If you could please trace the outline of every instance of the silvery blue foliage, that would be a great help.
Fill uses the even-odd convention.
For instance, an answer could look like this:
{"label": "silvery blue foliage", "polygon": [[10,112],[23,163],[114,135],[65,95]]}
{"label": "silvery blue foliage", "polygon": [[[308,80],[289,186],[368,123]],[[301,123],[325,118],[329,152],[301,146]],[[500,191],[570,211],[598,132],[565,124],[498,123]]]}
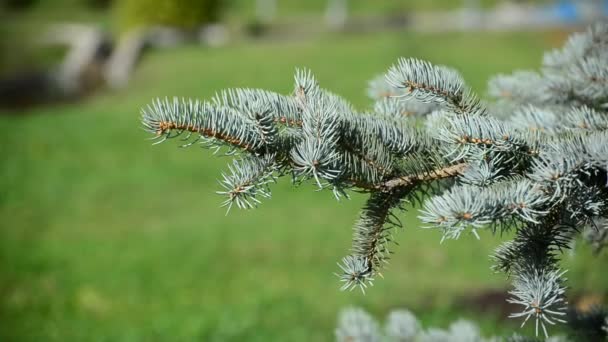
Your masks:
{"label": "silvery blue foliage", "polygon": [[338,322],[338,326],[335,332],[337,341],[342,342],[377,342],[381,341],[381,334],[378,324],[368,313],[361,309],[355,308],[348,308],[340,313]]}
{"label": "silvery blue foliage", "polygon": [[547,213],[544,208],[547,198],[541,187],[526,179],[514,179],[483,187],[467,185],[455,186],[443,193],[428,200],[421,211],[420,219],[424,222],[430,224],[429,228],[443,228],[444,238],[457,239],[466,228],[472,228],[472,233],[477,235],[476,229],[490,228],[494,229],[498,228],[505,229],[517,222],[535,224],[539,223],[540,217]]}
{"label": "silvery blue foliage", "polygon": [[550,100],[550,95],[546,90],[546,84],[543,80],[542,76],[538,73],[533,71],[517,71],[510,75],[500,74],[489,81],[488,88],[489,95],[496,98],[502,98],[508,101],[514,102],[520,105],[528,105],[541,104]]}
{"label": "silvery blue foliage", "polygon": [[541,108],[536,107],[530,104],[526,105],[523,105],[515,110],[513,115],[510,121],[513,126],[520,129],[538,130],[538,131],[543,132],[552,133],[560,129],[560,123],[558,119],[558,115],[550,108],[545,107]]}
{"label": "silvery blue foliage", "polygon": [[505,178],[502,174],[504,170],[496,165],[501,165],[502,159],[497,157],[497,161],[487,161],[482,159],[476,162],[468,164],[468,166],[460,176],[459,179],[462,183],[481,187],[488,186]]}
{"label": "silvery blue foliage", "polygon": [[385,330],[386,335],[393,341],[404,342],[413,342],[422,330],[421,324],[415,316],[414,314],[407,310],[395,310],[390,313],[387,319]]}
{"label": "silvery blue foliage", "polygon": [[448,331],[451,337],[451,341],[458,342],[481,342],[486,340],[481,337],[481,333],[477,325],[470,321],[461,319],[451,324]]}
{"label": "silvery blue foliage", "polygon": [[443,106],[455,113],[461,114],[478,115],[485,115],[486,111],[477,98],[466,85],[461,75],[455,70],[446,66],[440,66],[434,65],[428,62],[412,58],[401,58],[397,63],[389,69],[386,75],[387,82],[394,88],[402,91],[395,97],[403,97],[405,100],[412,99],[425,103],[432,103]]}
{"label": "silvery blue foliage", "polygon": [[608,39],[608,26],[604,23],[597,23],[589,28],[586,32],[573,34],[562,48],[552,50],[544,55],[541,72],[516,72],[511,75],[500,75],[491,80],[489,90],[490,95],[497,98],[526,105],[530,104],[538,106],[549,105],[565,106],[567,110],[572,105],[587,105],[598,108],[605,108],[608,100],[608,91],[605,86],[607,73],[606,67]]}
{"label": "silvery blue foliage", "polygon": [[430,102],[422,102],[412,98],[403,99],[401,96],[402,92],[398,87],[391,85],[384,75],[380,75],[370,81],[368,88],[368,96],[375,101],[373,108],[375,113],[403,118],[417,118],[425,116],[440,108],[437,104]]}
{"label": "silvery blue foliage", "polygon": [[[455,69],[412,58],[402,58],[382,76],[370,82],[368,93],[375,102],[370,110],[359,112],[345,99],[322,88],[309,70],[296,70],[294,93],[287,95],[256,89],[233,89],[220,92],[210,101],[158,99],[142,110],[143,127],[161,141],[182,136],[183,146],[198,144],[237,157],[220,181],[226,207],[253,208],[270,195],[270,186],[279,176],[290,176],[294,185],[310,181],[319,189],[331,190],[337,199],[347,197],[350,190],[367,193],[369,197],[354,227],[351,251],[340,264],[342,289],[365,288],[380,276],[392,253],[393,232],[402,225],[397,215],[409,203],[421,204],[420,217],[427,227],[442,229],[444,239],[456,239],[466,233],[514,231],[513,240],[501,244],[492,256],[495,262],[494,270],[505,272],[513,278],[512,300],[523,307],[511,317],[533,318],[546,335],[546,324],[560,322],[566,301],[564,292],[565,280],[557,265],[562,253],[580,233],[599,251],[606,243],[606,222],[608,213],[608,23],[597,23],[585,32],[573,35],[563,47],[545,54],[540,70],[498,76],[489,82],[489,94],[496,100],[489,105],[480,101]],[[447,332],[426,332],[429,340]]]}
{"label": "silvery blue foliage", "polygon": [[216,192],[221,195],[225,195],[228,198],[223,202],[223,206],[227,206],[229,211],[233,204],[242,209],[255,208],[260,202],[258,197],[270,198],[270,192],[268,185],[275,182],[274,174],[276,170],[273,161],[272,155],[261,158],[255,158],[249,157],[242,159],[233,161],[233,165],[228,166],[229,174],[222,174],[222,179],[220,184],[224,190]]}
{"label": "silvery blue foliage", "polygon": [[[534,338],[523,336],[518,334],[514,334],[505,340],[507,341],[505,342],[542,342],[543,340],[536,338]],[[569,342],[570,340],[563,336],[560,335],[556,336],[552,336],[548,338],[544,339],[545,342]]]}
{"label": "silvery blue foliage", "polygon": [[[450,324],[446,330],[435,327],[424,328],[412,312],[402,309],[391,311],[387,317],[383,334],[382,335],[375,320],[363,310],[358,308],[347,308],[340,313],[336,333],[337,341],[375,341],[406,342],[497,342],[505,340],[499,337],[484,337],[476,323],[466,320],[460,319]],[[560,341],[567,342],[564,337],[555,337],[545,340],[556,342]],[[508,339],[510,341],[529,340],[517,335]]]}
{"label": "silvery blue foliage", "polygon": [[398,91],[396,96],[405,97],[411,97],[425,103],[445,103],[454,107],[459,107],[461,101],[467,88],[461,75],[454,69],[444,66],[437,66],[425,61],[414,59],[401,58],[398,63],[389,69],[386,77],[389,84]]}
{"label": "silvery blue foliage", "polygon": [[525,317],[522,326],[532,317],[534,318],[536,335],[538,335],[539,324],[548,339],[548,333],[546,328],[546,324],[554,325],[558,322],[565,323],[564,317],[567,303],[564,298],[565,288],[562,284],[566,279],[561,276],[566,272],[557,270],[552,270],[548,272],[544,270],[532,269],[520,271],[514,278],[514,285],[515,289],[509,292],[513,296],[507,301],[514,304],[522,305],[524,308],[522,312],[511,314],[510,317]]}
{"label": "silvery blue foliage", "polygon": [[343,258],[342,262],[338,264],[342,272],[341,274],[337,274],[343,284],[340,290],[352,290],[358,287],[364,292],[368,285],[373,286],[374,279],[369,266],[368,260],[364,257],[352,255],[349,255]]}

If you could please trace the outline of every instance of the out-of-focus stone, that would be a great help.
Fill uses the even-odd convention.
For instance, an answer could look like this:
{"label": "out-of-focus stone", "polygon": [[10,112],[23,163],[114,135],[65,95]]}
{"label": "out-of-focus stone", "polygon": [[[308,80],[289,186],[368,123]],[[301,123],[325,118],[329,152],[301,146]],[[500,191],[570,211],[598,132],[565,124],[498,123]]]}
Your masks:
{"label": "out-of-focus stone", "polygon": [[106,63],[104,76],[107,84],[112,88],[121,88],[126,86],[135,67],[147,43],[147,31],[142,29],[131,31],[121,38],[109,59]]}
{"label": "out-of-focus stone", "polygon": [[221,46],[226,44],[229,38],[228,31],[224,25],[218,24],[211,24],[203,27],[199,30],[199,42],[206,45],[213,47]]}

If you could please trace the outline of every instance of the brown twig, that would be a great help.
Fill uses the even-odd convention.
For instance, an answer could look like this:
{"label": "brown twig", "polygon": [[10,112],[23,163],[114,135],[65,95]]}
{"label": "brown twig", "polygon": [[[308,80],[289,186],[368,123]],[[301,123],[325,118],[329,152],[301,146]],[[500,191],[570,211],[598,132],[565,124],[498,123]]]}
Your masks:
{"label": "brown twig", "polygon": [[237,138],[224,133],[207,128],[200,128],[193,125],[180,125],[173,122],[164,121],[158,123],[158,128],[155,135],[159,136],[169,131],[174,129],[182,131],[186,131],[190,132],[197,133],[204,136],[213,138],[224,141],[230,144],[248,151],[252,151],[253,147],[249,144],[245,143]]}
{"label": "brown twig", "polygon": [[416,175],[398,177],[385,182],[375,187],[378,189],[386,191],[399,187],[407,186],[412,184],[415,182],[429,181],[447,178],[455,176],[460,174],[466,169],[467,165],[466,163],[457,164],[434,170]]}

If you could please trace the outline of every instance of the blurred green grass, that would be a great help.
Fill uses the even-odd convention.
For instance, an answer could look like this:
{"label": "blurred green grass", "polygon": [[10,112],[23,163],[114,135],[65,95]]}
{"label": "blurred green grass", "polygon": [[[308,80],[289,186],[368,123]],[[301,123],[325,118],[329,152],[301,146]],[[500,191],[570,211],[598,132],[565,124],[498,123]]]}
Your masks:
{"label": "blurred green grass", "polygon": [[[357,15],[382,14],[389,14],[396,10],[409,11],[421,11],[444,10],[456,9],[460,8],[464,5],[464,1],[442,0],[428,0],[424,1],[406,0],[379,0],[375,1],[361,0],[352,0],[347,1],[349,13]],[[306,1],[290,0],[279,0],[277,3],[277,14],[291,16],[305,14],[323,14],[328,5],[328,0],[310,0]],[[253,12],[255,9],[255,1],[239,0],[233,0],[229,3],[228,7],[236,12]],[[496,5],[501,2],[498,0],[479,0],[479,5],[483,8],[491,7]],[[547,2],[546,0],[530,0],[529,3],[540,3]]]}
{"label": "blurred green grass", "polygon": [[[106,6],[93,6],[94,0],[34,0],[30,6],[23,10],[7,10],[0,3],[0,75],[12,73],[19,70],[27,70],[33,67],[41,69],[59,61],[65,47],[50,47],[43,43],[45,33],[58,23],[87,23],[98,27],[117,36],[123,33],[119,26],[117,5],[120,0],[108,1]],[[417,11],[453,10],[462,7],[464,3],[460,1],[444,0],[428,0],[424,1],[406,0],[348,0],[348,11],[351,18],[382,16],[390,17],[411,15]],[[327,0],[277,0],[276,16],[269,28],[279,31],[289,28],[311,33],[308,31],[316,32],[315,28],[325,27],[324,17],[328,2]],[[222,22],[230,30],[232,39],[241,39],[247,31],[256,25],[256,2],[249,0],[224,0],[222,10]],[[486,8],[499,4],[499,0],[479,0],[479,5]],[[525,0],[529,3],[545,3],[550,0]]]}
{"label": "blurred green grass", "polygon": [[[152,147],[139,122],[139,108],[158,96],[188,96],[206,98],[221,88],[248,86],[291,92],[294,67],[310,67],[324,87],[345,96],[361,109],[370,105],[363,92],[368,79],[386,70],[399,56],[414,56],[457,67],[476,90],[483,92],[487,78],[494,73],[537,67],[544,49],[560,45],[564,34],[544,33],[416,35],[408,33],[372,34],[361,36],[329,36],[304,42],[239,44],[211,50],[193,46],[153,52],[145,56],[127,91],[105,93],[74,104],[55,105],[0,116],[2,166],[0,173],[0,332],[0,341],[25,341],[254,340],[332,340],[338,310],[350,305],[360,305],[380,318],[397,307],[411,308],[427,325],[443,325],[460,316],[479,320],[486,334],[500,334],[515,328],[519,322],[504,321],[498,314],[480,314],[455,299],[491,288],[507,289],[505,276],[492,274],[488,255],[500,239],[484,233],[480,242],[469,236],[439,245],[440,232],[420,229],[414,211],[404,215],[405,231],[396,234],[399,243],[389,269],[365,297],[359,292],[339,292],[335,264],[350,248],[351,227],[365,198],[354,193],[352,200],[337,203],[329,192],[315,192],[311,185],[296,189],[284,180],[274,187],[273,197],[254,211],[233,211],[227,216],[219,204],[216,181],[228,158],[216,158],[200,148],[179,149],[171,142]],[[608,287],[608,276],[598,271],[608,258],[592,259],[590,251],[581,244],[576,257],[565,257],[573,288],[582,291],[605,291]]]}

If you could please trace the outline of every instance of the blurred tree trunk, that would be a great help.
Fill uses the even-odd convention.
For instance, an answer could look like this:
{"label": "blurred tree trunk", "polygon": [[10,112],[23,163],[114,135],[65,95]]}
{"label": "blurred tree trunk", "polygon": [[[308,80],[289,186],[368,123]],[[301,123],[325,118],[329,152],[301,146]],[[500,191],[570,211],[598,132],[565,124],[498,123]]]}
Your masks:
{"label": "blurred tree trunk", "polygon": [[149,31],[144,29],[136,29],[128,33],[121,38],[112,54],[106,64],[105,69],[105,76],[107,84],[112,88],[121,88],[126,86],[135,67],[147,43]]}
{"label": "blurred tree trunk", "polygon": [[325,19],[327,26],[332,29],[339,30],[344,28],[348,17],[348,4],[347,0],[329,0],[328,5],[326,10]]}
{"label": "blurred tree trunk", "polygon": [[463,7],[467,9],[471,9],[478,10],[480,9],[480,1],[478,0],[464,0],[463,3]]}
{"label": "blurred tree trunk", "polygon": [[260,23],[267,24],[271,22],[275,19],[276,15],[276,11],[277,7],[276,0],[256,0],[256,18]]}
{"label": "blurred tree trunk", "polygon": [[461,27],[469,29],[475,29],[481,27],[482,17],[481,7],[480,4],[480,0],[463,0],[462,14],[462,18]]}

